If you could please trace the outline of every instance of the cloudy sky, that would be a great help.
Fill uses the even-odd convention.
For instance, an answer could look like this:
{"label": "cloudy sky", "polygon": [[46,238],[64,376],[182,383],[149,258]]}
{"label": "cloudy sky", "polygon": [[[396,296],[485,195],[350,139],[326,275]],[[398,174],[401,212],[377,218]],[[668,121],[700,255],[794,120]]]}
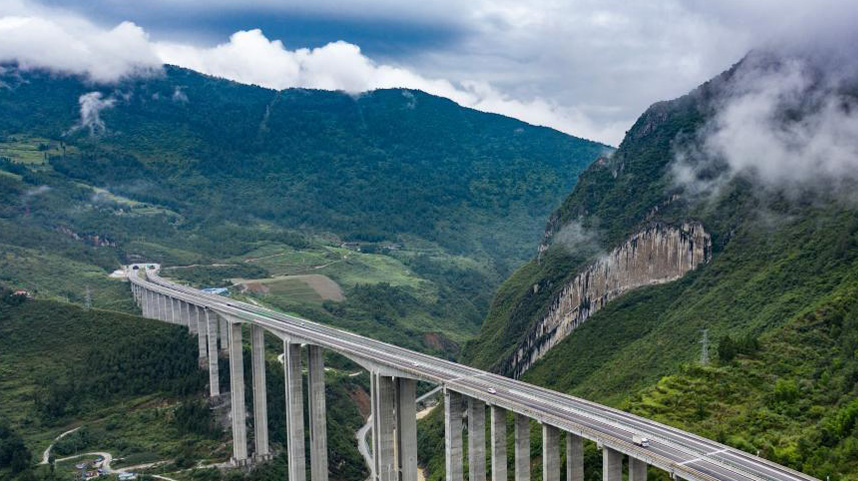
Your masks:
{"label": "cloudy sky", "polygon": [[410,87],[445,96],[467,106],[508,115],[616,146],[639,114],[651,103],[679,96],[738,61],[750,48],[823,34],[832,23],[854,27],[858,8],[844,0],[791,1],[787,0],[646,0],[531,0],[436,0],[431,2],[398,0],[148,0],[144,2],[125,0],[0,0],[0,62],[15,60],[28,67],[42,67],[83,74],[97,82],[110,82],[128,75],[143,74],[165,62],[244,82],[275,88],[300,87],[338,89],[355,93],[376,88]]}

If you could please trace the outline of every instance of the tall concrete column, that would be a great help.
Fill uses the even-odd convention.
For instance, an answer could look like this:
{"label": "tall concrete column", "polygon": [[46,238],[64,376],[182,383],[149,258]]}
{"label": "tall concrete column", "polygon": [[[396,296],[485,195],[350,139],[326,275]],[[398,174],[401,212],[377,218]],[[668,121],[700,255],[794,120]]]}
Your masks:
{"label": "tall concrete column", "polygon": [[463,454],[462,431],[462,398],[461,394],[445,389],[444,391],[445,409],[445,439],[446,481],[463,481]]}
{"label": "tall concrete column", "polygon": [[218,318],[217,314],[207,308],[203,308],[204,316],[206,320],[207,328],[208,354],[209,383],[210,393],[210,397],[215,398],[220,395],[219,382],[219,372],[217,342],[217,332]]}
{"label": "tall concrete column", "polygon": [[301,352],[301,345],[284,340],[284,364],[286,397],[288,466],[289,472],[288,481],[305,481],[306,477],[305,468],[304,416],[303,403]]}
{"label": "tall concrete column", "polygon": [[486,455],[485,451],[486,447],[485,436],[485,404],[480,400],[472,398],[468,398],[467,402],[468,416],[468,439],[469,481],[486,481],[486,476],[485,461]]}
{"label": "tall concrete column", "polygon": [[638,459],[629,456],[629,470],[628,481],[646,481],[647,477],[647,465],[645,461]]}
{"label": "tall concrete column", "polygon": [[515,451],[514,455],[515,467],[515,481],[530,481],[530,420],[525,416],[516,413],[514,425],[514,445]]}
{"label": "tall concrete column", "polygon": [[572,433],[566,432],[566,481],[584,481],[583,439],[579,436]]}
{"label": "tall concrete column", "polygon": [[418,474],[417,455],[416,393],[416,381],[412,379],[398,378],[396,391],[397,451],[397,459],[400,476],[400,481],[417,481]]}
{"label": "tall concrete column", "polygon": [[196,335],[200,332],[198,328],[195,313],[195,306],[193,306],[187,302],[181,302],[184,307],[184,318],[188,327],[189,331],[192,335]]}
{"label": "tall concrete column", "polygon": [[506,419],[507,412],[502,408],[495,406],[491,406],[491,475],[492,481],[507,481],[507,458]]}
{"label": "tall concrete column", "polygon": [[622,481],[622,462],[623,456],[622,454],[607,447],[603,447],[603,481]]}
{"label": "tall concrete column", "polygon": [[182,324],[177,307],[177,299],[171,297],[168,298],[169,304],[169,312],[170,318],[172,323],[177,324]]}
{"label": "tall concrete column", "polygon": [[148,318],[149,316],[149,300],[148,291],[142,290],[141,293],[141,298],[142,302],[141,307],[143,317]]}
{"label": "tall concrete column", "polygon": [[228,355],[228,334],[227,321],[222,317],[220,317],[220,340],[219,338],[220,344],[220,349]]}
{"label": "tall concrete column", "polygon": [[159,306],[160,310],[161,320],[165,322],[172,322],[168,314],[168,302],[167,295],[160,295]]}
{"label": "tall concrete column", "polygon": [[584,439],[576,434],[566,433],[566,481],[584,481]]}
{"label": "tall concrete column", "polygon": [[196,327],[198,335],[198,355],[200,367],[204,369],[208,364],[207,341],[207,321],[205,317],[204,309],[198,306],[191,306],[191,321]]}
{"label": "tall concrete column", "polygon": [[153,301],[154,297],[151,291],[145,289],[144,295],[147,307],[146,310],[146,317],[150,319],[154,318],[155,316],[154,308],[155,306]]}
{"label": "tall concrete column", "polygon": [[325,381],[324,363],[322,355],[322,348],[318,346],[308,345],[308,377],[309,429],[311,464],[311,481],[328,481],[327,431],[326,422]]}
{"label": "tall concrete column", "polygon": [[542,424],[543,433],[542,446],[542,451],[543,481],[560,481],[560,453],[559,449],[560,435],[560,430],[553,426]]}
{"label": "tall concrete column", "polygon": [[254,420],[255,459],[266,460],[270,456],[268,433],[267,398],[264,343],[264,332],[262,327],[255,325],[251,325],[252,373]]}
{"label": "tall concrete column", "polygon": [[394,408],[395,394],[394,381],[392,377],[373,374],[376,378],[373,405],[375,409],[373,414],[374,420],[374,428],[378,429],[373,433],[375,447],[373,454],[375,461],[377,481],[396,481],[398,472],[395,460],[395,429]]}
{"label": "tall concrete column", "polygon": [[245,390],[242,345],[242,323],[229,323],[230,331],[230,376],[232,419],[233,445],[233,460],[235,464],[241,465],[246,463],[248,458],[247,447],[246,424]]}

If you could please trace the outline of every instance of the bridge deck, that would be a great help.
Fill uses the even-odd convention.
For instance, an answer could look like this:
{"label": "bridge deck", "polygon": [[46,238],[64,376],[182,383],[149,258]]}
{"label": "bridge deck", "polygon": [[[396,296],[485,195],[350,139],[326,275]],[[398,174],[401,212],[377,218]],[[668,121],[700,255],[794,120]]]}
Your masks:
{"label": "bridge deck", "polygon": [[[152,291],[214,310],[229,316],[305,342],[321,346],[355,359],[359,359],[403,375],[440,384],[448,389],[521,414],[586,438],[670,472],[684,479],[704,481],[818,481],[817,479],[744,452],[666,425],[592,402],[456,363],[406,349],[304,319],[215,295],[167,281],[150,270],[147,276],[128,275],[131,282]],[[650,439],[650,446],[645,449],[633,443],[633,435],[641,435]]]}

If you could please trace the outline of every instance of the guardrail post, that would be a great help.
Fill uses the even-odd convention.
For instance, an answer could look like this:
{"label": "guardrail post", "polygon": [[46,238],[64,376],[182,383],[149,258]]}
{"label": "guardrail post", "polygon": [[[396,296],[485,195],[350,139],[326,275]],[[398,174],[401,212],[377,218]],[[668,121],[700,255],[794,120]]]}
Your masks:
{"label": "guardrail post", "polygon": [[604,445],[603,450],[603,481],[622,481],[622,464],[623,454],[611,449]]}
{"label": "guardrail post", "polygon": [[506,437],[507,427],[507,411],[497,406],[491,406],[491,475],[492,481],[507,481],[507,441]]}
{"label": "guardrail post", "polygon": [[559,449],[560,431],[555,427],[544,423],[542,426],[543,437],[542,442],[542,453],[543,481],[560,481],[560,457]]}
{"label": "guardrail post", "polygon": [[242,346],[242,324],[237,322],[230,322],[230,381],[233,439],[233,462],[238,465],[246,464],[247,460],[245,389]]}
{"label": "guardrail post", "polygon": [[217,342],[217,331],[218,317],[216,313],[205,307],[204,312],[207,328],[209,379],[210,397],[215,398],[219,397],[220,393],[219,384],[219,372]]}
{"label": "guardrail post", "polygon": [[306,477],[305,470],[305,456],[303,396],[301,356],[301,346],[284,339],[284,364],[286,395],[287,433],[287,442],[289,481],[305,481]]}
{"label": "guardrail post", "polygon": [[646,481],[647,477],[647,464],[645,461],[638,459],[629,456],[629,470],[628,481]]}
{"label": "guardrail post", "polygon": [[515,481],[530,481],[530,420],[526,416],[516,413],[514,422],[515,472]]}
{"label": "guardrail post", "polygon": [[462,431],[462,395],[444,388],[445,414],[445,451],[446,481],[463,481],[463,454]]}
{"label": "guardrail post", "polygon": [[396,398],[397,441],[398,467],[400,474],[400,481],[417,481],[418,476],[417,453],[416,393],[416,380],[398,377],[397,381]]}
{"label": "guardrail post", "polygon": [[581,437],[572,433],[566,432],[566,475],[567,481],[584,481],[583,441]]}
{"label": "guardrail post", "polygon": [[310,440],[311,474],[311,481],[328,481],[328,466],[326,428],[325,378],[324,365],[322,354],[322,348],[318,346],[308,345],[308,391]]}
{"label": "guardrail post", "polygon": [[254,432],[255,450],[254,457],[260,460],[268,459],[269,455],[267,401],[264,341],[264,330],[259,326],[251,324],[251,353],[254,418]]}
{"label": "guardrail post", "polygon": [[485,405],[483,401],[469,397],[467,401],[468,419],[468,441],[469,481],[486,481],[486,477],[485,460],[486,456],[485,449],[486,445],[485,440]]}

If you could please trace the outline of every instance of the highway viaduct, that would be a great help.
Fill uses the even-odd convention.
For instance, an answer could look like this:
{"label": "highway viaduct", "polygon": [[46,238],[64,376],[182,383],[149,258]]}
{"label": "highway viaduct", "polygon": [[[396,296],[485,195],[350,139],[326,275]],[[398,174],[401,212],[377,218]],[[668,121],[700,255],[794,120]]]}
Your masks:
{"label": "highway viaduct", "polygon": [[[198,338],[200,366],[208,369],[210,396],[219,396],[218,373],[218,350],[227,350],[229,365],[233,448],[232,463],[239,466],[270,458],[265,373],[264,331],[272,333],[282,340],[286,398],[287,453],[289,481],[306,481],[304,396],[302,381],[302,353],[307,352],[309,416],[305,428],[309,430],[310,481],[328,481],[323,350],[328,349],[349,358],[369,371],[371,382],[373,481],[417,481],[416,381],[425,381],[442,386],[444,399],[446,481],[464,481],[463,426],[468,425],[468,481],[487,481],[486,449],[490,458],[489,480],[530,481],[530,424],[533,419],[542,425],[542,481],[561,481],[561,448],[566,450],[565,481],[584,481],[583,439],[595,441],[603,452],[603,481],[623,481],[623,459],[628,457],[628,481],[646,481],[648,465],[667,471],[672,477],[693,481],[819,481],[812,477],[713,441],[625,412],[470,367],[422,354],[310,321],[169,282],[158,275],[158,266],[139,264],[126,268],[132,292],[145,317],[185,326]],[[250,325],[253,426],[253,453],[248,453],[242,335],[244,325]],[[507,453],[507,413],[513,417],[514,452]],[[513,473],[507,473],[507,456],[513,456]],[[648,447],[634,442],[636,436],[649,439]],[[488,443],[485,437],[485,422],[490,422]]]}

